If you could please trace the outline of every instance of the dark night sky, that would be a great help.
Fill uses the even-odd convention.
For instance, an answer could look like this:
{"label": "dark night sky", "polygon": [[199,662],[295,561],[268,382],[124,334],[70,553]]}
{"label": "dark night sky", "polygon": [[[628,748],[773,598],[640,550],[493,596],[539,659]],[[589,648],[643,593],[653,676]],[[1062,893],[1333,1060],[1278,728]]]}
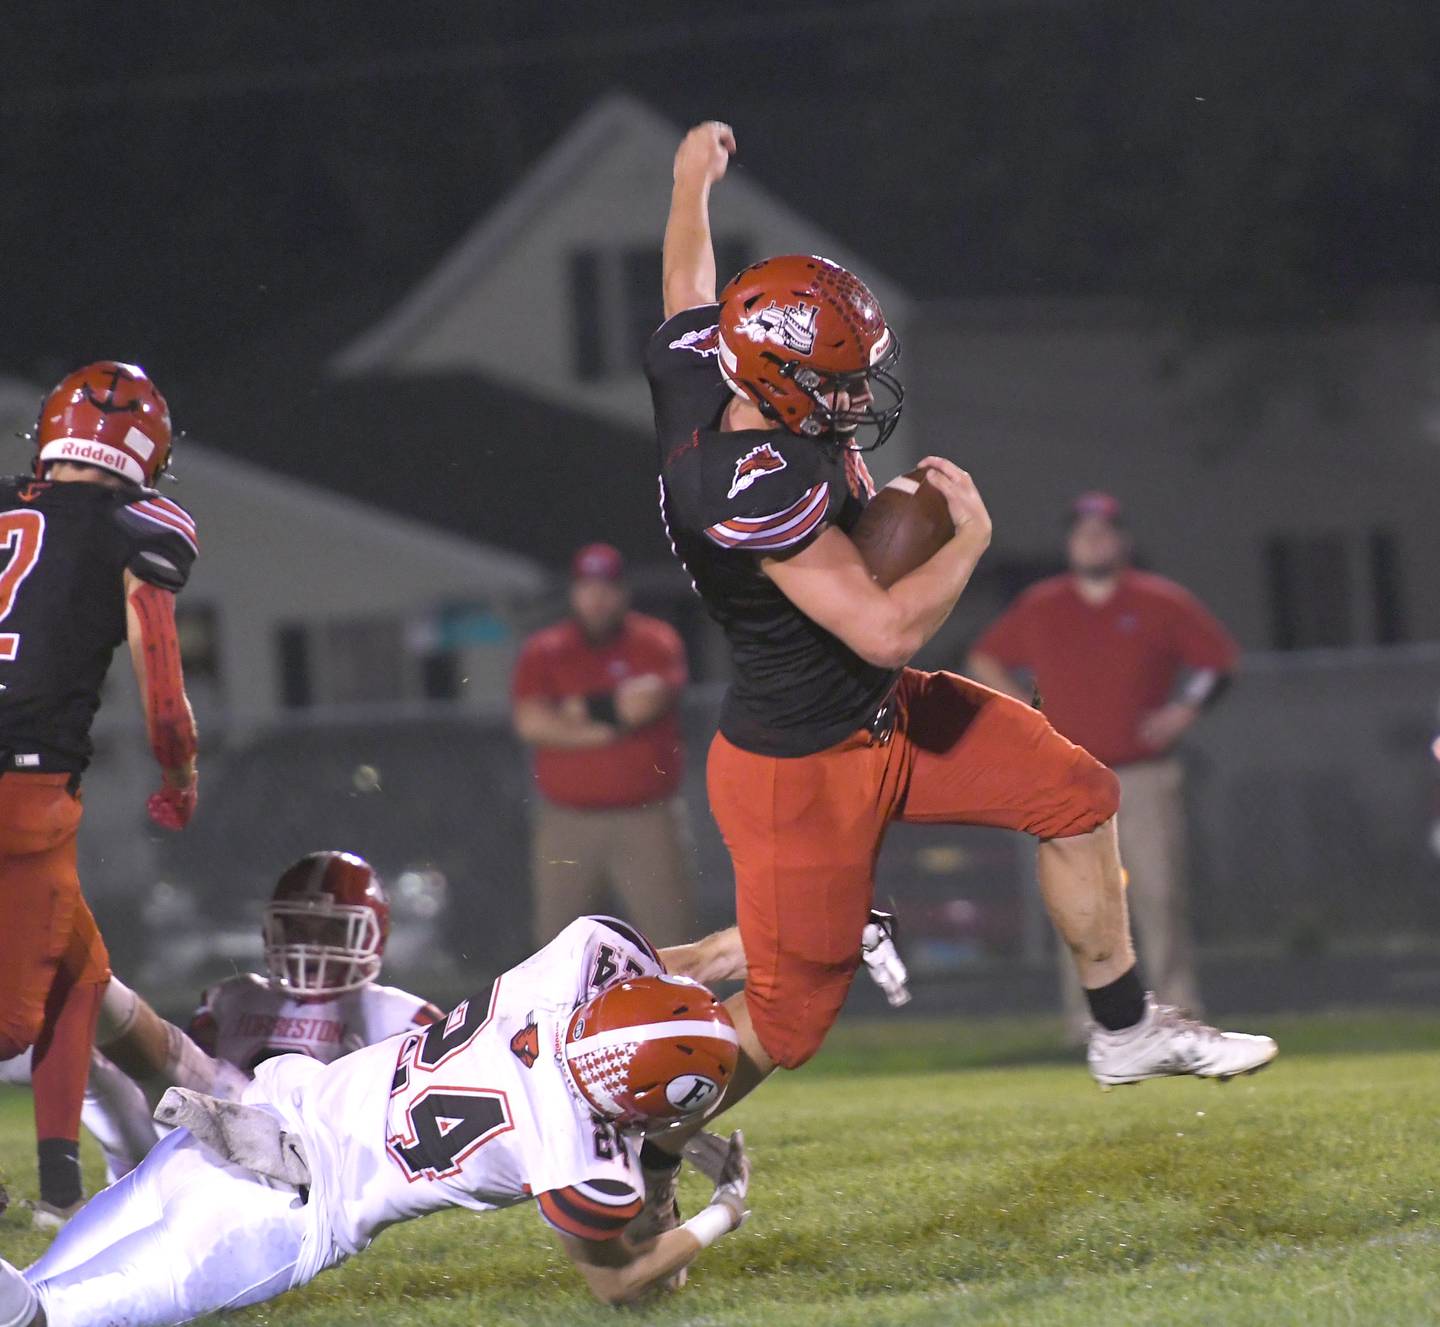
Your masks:
{"label": "dark night sky", "polygon": [[141,359],[180,392],[275,344],[300,360],[320,357],[383,310],[497,199],[597,94],[627,87],[681,123],[716,115],[736,123],[746,168],[916,291],[937,295],[1091,292],[1157,297],[1200,320],[1328,315],[1374,284],[1440,284],[1434,205],[1440,194],[1440,7],[1431,0],[1208,0],[1203,4],[903,0],[793,5],[737,0],[722,8],[671,3],[514,5],[305,5],[267,0],[220,7],[148,0],[102,7],[58,1],[9,13],[0,66],[6,318],[0,331],[0,369],[46,378],[73,362],[101,354]]}

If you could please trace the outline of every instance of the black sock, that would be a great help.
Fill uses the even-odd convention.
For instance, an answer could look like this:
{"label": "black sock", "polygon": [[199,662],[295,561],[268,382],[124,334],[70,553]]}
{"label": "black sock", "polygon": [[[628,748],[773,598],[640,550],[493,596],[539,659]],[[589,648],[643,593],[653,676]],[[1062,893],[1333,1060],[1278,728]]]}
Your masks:
{"label": "black sock", "polygon": [[42,1139],[37,1144],[40,1196],[43,1201],[60,1208],[68,1207],[79,1201],[82,1195],[82,1187],[78,1142],[62,1139]]}
{"label": "black sock", "polygon": [[1110,984],[1097,988],[1088,988],[1084,991],[1093,1019],[1108,1031],[1117,1031],[1129,1028],[1140,1022],[1145,1013],[1145,993],[1138,974],[1138,966],[1133,966]]}
{"label": "black sock", "polygon": [[681,1165],[681,1157],[664,1150],[648,1139],[642,1142],[640,1156],[642,1168],[653,1171],[671,1170]]}

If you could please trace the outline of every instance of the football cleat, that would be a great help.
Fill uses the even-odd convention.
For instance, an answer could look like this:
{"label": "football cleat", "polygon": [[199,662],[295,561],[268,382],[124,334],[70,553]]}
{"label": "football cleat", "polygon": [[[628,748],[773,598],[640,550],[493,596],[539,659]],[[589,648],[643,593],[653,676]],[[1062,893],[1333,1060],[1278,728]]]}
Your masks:
{"label": "football cleat", "polygon": [[52,1204],[41,1199],[35,1199],[30,1204],[33,1228],[41,1232],[55,1233],[62,1229],[84,1204],[85,1199],[81,1198],[74,1203],[63,1207]]}
{"label": "football cleat", "polygon": [[1254,1073],[1269,1064],[1278,1053],[1278,1046],[1270,1037],[1223,1031],[1189,1018],[1174,1007],[1157,1004],[1149,994],[1144,1017],[1133,1027],[1113,1032],[1097,1027],[1091,1031],[1086,1057],[1091,1074],[1103,1088],[1131,1084],[1162,1077],[1188,1075],[1224,1081],[1240,1075]]}

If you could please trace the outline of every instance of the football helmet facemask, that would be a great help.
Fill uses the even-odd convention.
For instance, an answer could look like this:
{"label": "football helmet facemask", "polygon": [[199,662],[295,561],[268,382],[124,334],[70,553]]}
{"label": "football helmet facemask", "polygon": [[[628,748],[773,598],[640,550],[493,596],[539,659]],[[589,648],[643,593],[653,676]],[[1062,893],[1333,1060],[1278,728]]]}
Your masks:
{"label": "football helmet facemask", "polygon": [[286,989],[305,996],[333,996],[364,987],[378,978],[389,927],[389,903],[377,874],[362,858],[346,852],[326,851],[309,854],[292,865],[281,876],[265,912],[262,932],[266,964],[272,981]]}

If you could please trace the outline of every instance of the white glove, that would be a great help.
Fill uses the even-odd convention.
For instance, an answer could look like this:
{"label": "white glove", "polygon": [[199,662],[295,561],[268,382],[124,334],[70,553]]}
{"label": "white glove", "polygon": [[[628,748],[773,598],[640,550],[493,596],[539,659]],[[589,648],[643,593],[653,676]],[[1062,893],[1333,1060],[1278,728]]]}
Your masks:
{"label": "white glove", "polygon": [[749,1215],[747,1200],[750,1171],[750,1163],[746,1152],[742,1133],[738,1129],[730,1136],[725,1157],[717,1179],[710,1205],[724,1207],[730,1212],[732,1219],[731,1230],[739,1229]]}
{"label": "white glove", "polygon": [[912,999],[908,986],[908,972],[894,941],[895,921],[893,914],[872,910],[869,921],[862,932],[862,955],[871,977],[880,988],[892,1007],[901,1007]]}

